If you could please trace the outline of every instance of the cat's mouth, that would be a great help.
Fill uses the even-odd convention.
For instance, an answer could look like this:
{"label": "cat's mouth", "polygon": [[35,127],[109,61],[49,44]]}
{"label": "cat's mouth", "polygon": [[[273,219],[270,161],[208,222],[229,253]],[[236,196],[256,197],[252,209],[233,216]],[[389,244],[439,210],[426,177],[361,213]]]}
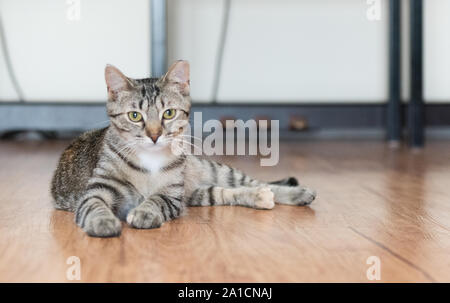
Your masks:
{"label": "cat's mouth", "polygon": [[155,143],[150,140],[146,142],[143,142],[141,145],[144,149],[153,151],[157,150],[161,150],[166,148],[171,144],[165,140],[159,140]]}

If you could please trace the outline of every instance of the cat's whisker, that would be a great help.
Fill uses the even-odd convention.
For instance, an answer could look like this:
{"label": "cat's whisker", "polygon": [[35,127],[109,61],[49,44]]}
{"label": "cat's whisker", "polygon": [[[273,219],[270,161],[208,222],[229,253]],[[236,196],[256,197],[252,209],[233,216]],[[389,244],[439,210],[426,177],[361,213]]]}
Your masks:
{"label": "cat's whisker", "polygon": [[[165,142],[172,144],[175,142],[182,142],[188,144],[192,144],[187,141],[182,140],[182,139],[171,137],[165,137],[167,138],[162,138],[160,142],[163,143],[167,143]],[[181,153],[186,154],[186,152],[183,148]]]}
{"label": "cat's whisker", "polygon": [[[170,139],[171,140],[181,140],[189,142],[185,139],[189,139],[188,138],[184,138],[186,137],[179,135],[181,136],[172,136],[165,138],[166,140]],[[194,137],[197,139],[199,138]]]}
{"label": "cat's whisker", "polygon": [[186,144],[195,149],[194,150],[194,151],[198,151],[203,152],[201,148],[198,146],[188,141],[180,139],[175,139],[176,138],[172,139],[172,140],[180,142],[184,144]]}
{"label": "cat's whisker", "polygon": [[136,145],[136,142],[129,142],[127,143],[118,150],[119,153],[125,151],[125,150],[130,148]]}
{"label": "cat's whisker", "polygon": [[188,141],[181,139],[174,138],[173,140],[172,138],[172,141],[181,142],[189,145],[192,146],[199,148],[199,147],[192,143]]}
{"label": "cat's whisker", "polygon": [[[123,156],[127,158],[132,154],[136,155],[136,151],[133,147],[137,146],[137,142],[132,141],[134,142],[129,142],[120,148],[119,148],[118,152],[122,154]],[[122,161],[119,167],[121,169],[124,167],[125,163],[123,162]]]}
{"label": "cat's whisker", "polygon": [[181,137],[185,138],[189,138],[197,140],[202,141],[202,138],[196,137],[197,136],[187,135],[179,135],[175,137],[175,135],[173,138]]}

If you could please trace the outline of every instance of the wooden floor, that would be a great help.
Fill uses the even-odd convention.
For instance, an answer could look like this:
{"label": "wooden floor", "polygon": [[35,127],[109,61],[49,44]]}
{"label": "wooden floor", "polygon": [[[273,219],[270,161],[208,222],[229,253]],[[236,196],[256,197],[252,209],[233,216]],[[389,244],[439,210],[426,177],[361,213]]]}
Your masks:
{"label": "wooden floor", "polygon": [[223,162],[234,165],[264,180],[275,179],[290,175],[295,176],[318,191],[318,199],[309,207],[276,206],[271,212],[237,207],[215,207],[191,208],[186,216],[152,230],[135,230],[124,225],[121,238],[101,239],[88,237],[74,224],[73,213],[52,210],[49,193],[49,182],[59,154],[67,142],[0,142],[0,282],[46,282],[50,281],[69,282],[66,277],[68,256],[78,256],[81,261],[81,281],[92,282],[287,282],[339,281],[368,282],[366,261],[371,255],[381,258],[381,282],[423,282],[450,281],[450,142],[430,142],[424,151],[412,152],[405,148],[391,150],[381,142],[324,142],[282,143],[280,165],[272,168],[260,168],[258,158],[222,158]]}

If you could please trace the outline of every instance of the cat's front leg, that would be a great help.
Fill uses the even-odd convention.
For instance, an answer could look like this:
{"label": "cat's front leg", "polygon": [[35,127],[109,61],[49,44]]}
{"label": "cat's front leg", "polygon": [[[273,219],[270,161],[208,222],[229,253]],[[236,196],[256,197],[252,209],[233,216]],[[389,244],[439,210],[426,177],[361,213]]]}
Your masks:
{"label": "cat's front leg", "polygon": [[166,221],[171,220],[180,216],[183,210],[182,197],[180,196],[173,196],[162,194],[155,194],[150,197],[128,213],[126,220],[129,225],[135,228],[144,229],[158,228]]}
{"label": "cat's front leg", "polygon": [[110,200],[107,194],[104,194],[100,193],[89,193],[82,199],[77,208],[75,214],[75,219],[77,224],[89,235],[95,237],[110,237],[119,236],[121,232],[121,222],[114,214],[110,208]]}
{"label": "cat's front leg", "polygon": [[96,237],[110,237],[119,236],[122,228],[120,220],[116,216],[113,211],[124,199],[125,197],[126,188],[117,183],[112,177],[100,176],[94,176],[89,181],[84,194],[77,205],[75,212],[75,221],[88,235]]}

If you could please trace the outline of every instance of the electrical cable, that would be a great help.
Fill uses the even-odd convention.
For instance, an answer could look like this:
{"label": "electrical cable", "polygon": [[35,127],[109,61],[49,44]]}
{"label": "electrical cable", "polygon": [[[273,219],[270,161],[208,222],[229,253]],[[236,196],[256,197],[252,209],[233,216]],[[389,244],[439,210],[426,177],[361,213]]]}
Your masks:
{"label": "electrical cable", "polygon": [[11,62],[11,58],[9,54],[8,48],[7,41],[4,29],[3,22],[1,15],[0,16],[0,40],[2,47],[2,52],[3,52],[7,70],[11,81],[15,91],[19,99],[19,102],[23,103],[25,100],[23,93],[16,76]]}
{"label": "electrical cable", "polygon": [[[221,31],[219,41],[218,50],[216,58],[215,72],[214,77],[212,93],[212,103],[217,103],[217,100],[220,82],[223,60],[224,51],[225,47],[228,29],[230,12],[231,4],[231,0],[223,0],[223,11]],[[23,92],[15,74],[14,69],[11,62],[11,58],[9,54],[7,42],[2,19],[0,14],[0,40],[2,45],[2,49],[8,73],[13,86],[19,98],[20,103],[25,101]]]}
{"label": "electrical cable", "polygon": [[212,94],[212,102],[213,104],[217,103],[217,99],[218,95],[222,68],[224,51],[226,42],[229,23],[230,10],[231,6],[231,0],[223,0],[223,11],[221,31],[219,39],[218,52],[217,51],[215,70],[213,85]]}

